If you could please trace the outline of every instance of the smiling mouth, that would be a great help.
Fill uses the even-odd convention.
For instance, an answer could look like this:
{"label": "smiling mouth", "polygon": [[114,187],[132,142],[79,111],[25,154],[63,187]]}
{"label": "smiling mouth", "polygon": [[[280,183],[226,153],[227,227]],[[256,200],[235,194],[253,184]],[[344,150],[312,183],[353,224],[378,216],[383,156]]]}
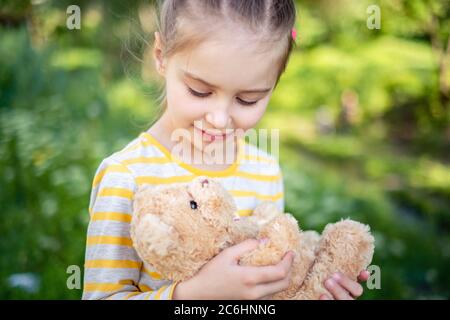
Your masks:
{"label": "smiling mouth", "polygon": [[224,140],[233,133],[233,130],[226,130],[229,132],[225,133],[222,133],[220,134],[208,132],[195,126],[194,127],[195,129],[202,134],[202,137],[206,137],[207,139],[211,141],[218,140]]}

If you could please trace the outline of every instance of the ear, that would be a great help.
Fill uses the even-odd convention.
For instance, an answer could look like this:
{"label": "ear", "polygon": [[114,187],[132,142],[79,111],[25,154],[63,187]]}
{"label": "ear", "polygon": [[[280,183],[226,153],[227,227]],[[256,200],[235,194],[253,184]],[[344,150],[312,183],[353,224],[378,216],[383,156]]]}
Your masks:
{"label": "ear", "polygon": [[155,66],[157,71],[160,75],[164,77],[165,75],[165,67],[164,50],[164,46],[162,42],[161,37],[159,32],[155,32],[154,34],[155,38],[154,44],[153,55],[155,62]]}

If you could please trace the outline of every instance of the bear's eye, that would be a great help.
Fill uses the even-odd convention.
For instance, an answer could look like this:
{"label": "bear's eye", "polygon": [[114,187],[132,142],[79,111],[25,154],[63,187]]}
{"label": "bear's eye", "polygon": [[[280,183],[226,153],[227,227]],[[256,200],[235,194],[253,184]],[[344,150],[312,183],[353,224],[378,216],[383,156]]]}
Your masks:
{"label": "bear's eye", "polygon": [[195,209],[194,210],[198,208],[196,207],[198,207],[196,202],[193,200],[192,201],[191,199],[190,204],[191,209]]}

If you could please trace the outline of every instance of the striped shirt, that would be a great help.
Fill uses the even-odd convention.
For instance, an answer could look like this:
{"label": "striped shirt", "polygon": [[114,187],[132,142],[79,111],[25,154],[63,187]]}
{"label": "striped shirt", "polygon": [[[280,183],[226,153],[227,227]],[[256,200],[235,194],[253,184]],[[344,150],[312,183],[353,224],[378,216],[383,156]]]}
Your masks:
{"label": "striped shirt", "polygon": [[208,171],[200,169],[174,159],[169,151],[150,134],[144,131],[123,149],[113,154],[102,161],[93,180],[89,209],[90,219],[87,231],[83,299],[171,299],[176,283],[162,278],[151,266],[140,259],[133,247],[130,235],[130,224],[133,211],[133,195],[139,186],[145,184],[155,185],[188,182],[198,176],[206,176],[216,178],[232,194],[240,216],[250,215],[258,203],[267,200],[274,201],[279,208],[284,211],[283,179],[277,160],[272,156],[252,145],[241,141],[236,161],[226,169],[221,171]]}

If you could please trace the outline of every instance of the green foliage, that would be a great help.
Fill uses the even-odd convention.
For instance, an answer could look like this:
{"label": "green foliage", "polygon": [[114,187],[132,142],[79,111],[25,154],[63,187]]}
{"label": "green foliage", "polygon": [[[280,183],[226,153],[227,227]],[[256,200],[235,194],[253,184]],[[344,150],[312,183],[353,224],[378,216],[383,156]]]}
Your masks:
{"label": "green foliage", "polygon": [[[121,80],[107,92],[99,79],[98,70],[101,66],[102,54],[99,50],[70,48],[62,50],[36,52],[30,45],[30,40],[25,30],[10,31],[2,29],[0,36],[0,147],[1,188],[0,200],[4,205],[0,231],[7,240],[1,242],[0,282],[2,287],[1,298],[80,298],[80,290],[71,291],[66,288],[66,270],[69,265],[83,266],[85,235],[88,218],[87,209],[92,178],[101,158],[124,146],[142,126],[148,122],[152,114],[149,103],[144,98],[144,91],[133,87],[133,81]],[[19,288],[11,288],[7,278],[12,274],[30,272],[36,275],[41,283],[39,292],[27,294]],[[130,123],[123,127],[123,119]]]}

